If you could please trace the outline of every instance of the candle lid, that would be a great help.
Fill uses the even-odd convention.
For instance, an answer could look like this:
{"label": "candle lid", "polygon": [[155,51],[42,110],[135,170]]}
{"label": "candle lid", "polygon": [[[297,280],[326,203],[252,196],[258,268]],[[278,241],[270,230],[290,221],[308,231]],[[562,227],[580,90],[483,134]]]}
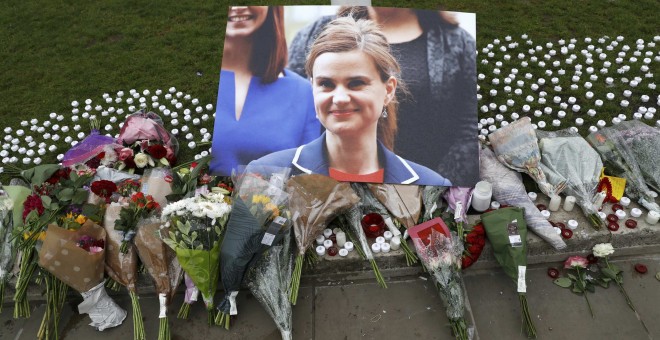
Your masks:
{"label": "candle lid", "polygon": [[571,230],[575,230],[578,226],[578,222],[575,220],[569,220],[568,222],[568,226]]}
{"label": "candle lid", "polygon": [[638,208],[633,208],[630,213],[631,216],[634,217],[640,217],[642,214],[642,210]]}
{"label": "candle lid", "polygon": [[332,229],[333,233],[334,234],[336,235],[337,234],[343,231],[342,230],[342,229],[337,227],[337,228]]}
{"label": "candle lid", "polygon": [[475,186],[475,190],[481,193],[486,194],[490,193],[492,189],[492,185],[489,182],[485,181],[479,181]]}
{"label": "candle lid", "polygon": [[576,202],[576,198],[573,196],[567,196],[565,200],[566,201],[572,202],[574,203]]}

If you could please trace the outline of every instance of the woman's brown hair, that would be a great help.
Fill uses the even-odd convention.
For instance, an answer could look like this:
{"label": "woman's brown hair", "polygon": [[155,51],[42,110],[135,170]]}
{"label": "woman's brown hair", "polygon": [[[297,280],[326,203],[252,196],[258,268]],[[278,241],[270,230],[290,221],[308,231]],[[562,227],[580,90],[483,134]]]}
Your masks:
{"label": "woman's brown hair", "polygon": [[[336,19],[327,24],[311,46],[305,65],[306,73],[313,78],[313,66],[316,59],[323,53],[337,53],[358,50],[365,53],[371,57],[380,75],[381,81],[386,82],[391,76],[400,81],[400,67],[395,57],[391,54],[390,47],[381,31],[373,21],[367,20],[357,20],[350,16]],[[378,124],[378,138],[388,149],[392,150],[397,129],[397,108],[398,104],[395,95],[386,107],[388,117],[383,117]]]}
{"label": "woman's brown hair", "polygon": [[271,83],[275,81],[283,70],[287,63],[288,52],[286,42],[284,28],[284,19],[283,8],[280,6],[269,6],[267,16],[262,26],[254,33],[253,48],[250,63],[250,68],[254,75],[261,77],[263,83]]}

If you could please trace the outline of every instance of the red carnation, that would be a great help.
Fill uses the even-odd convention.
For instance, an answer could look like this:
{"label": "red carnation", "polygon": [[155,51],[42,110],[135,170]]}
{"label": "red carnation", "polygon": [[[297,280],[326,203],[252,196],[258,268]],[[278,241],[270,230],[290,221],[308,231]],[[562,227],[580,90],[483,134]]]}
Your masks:
{"label": "red carnation", "polygon": [[91,191],[98,196],[106,199],[110,197],[113,193],[117,191],[117,187],[115,183],[111,181],[105,180],[100,180],[92,182],[91,187]]}
{"label": "red carnation", "polygon": [[149,155],[156,159],[160,159],[165,157],[167,155],[167,151],[165,147],[159,144],[155,144],[153,145],[148,146],[146,150]]}
{"label": "red carnation", "polygon": [[26,218],[29,213],[33,210],[37,210],[38,214],[38,215],[42,215],[44,212],[45,208],[44,208],[42,200],[40,196],[36,194],[32,194],[26,198],[25,202],[24,203],[23,220],[24,222]]}

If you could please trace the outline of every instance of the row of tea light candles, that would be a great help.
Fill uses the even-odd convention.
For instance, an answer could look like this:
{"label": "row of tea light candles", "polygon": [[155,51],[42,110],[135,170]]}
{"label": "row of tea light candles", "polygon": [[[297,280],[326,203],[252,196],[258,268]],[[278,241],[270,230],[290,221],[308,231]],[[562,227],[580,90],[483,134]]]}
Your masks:
{"label": "row of tea light candles", "polygon": [[[472,203],[473,209],[482,212],[489,208],[496,209],[500,207],[499,201],[491,201],[492,195],[492,189],[491,184],[485,181],[482,181],[477,183],[473,192]],[[561,205],[561,198],[558,194],[550,197],[550,202],[547,210],[540,211],[545,218],[550,218],[551,211],[558,211]],[[577,199],[573,196],[567,196],[563,205],[563,210],[569,212],[574,209]],[[655,211],[649,211],[645,218],[646,223],[653,225],[657,223],[660,219],[660,214]],[[601,207],[606,197],[605,192],[601,192],[596,195],[595,207]],[[629,214],[636,219],[642,215],[642,210],[638,208],[633,208]],[[628,207],[631,201],[628,197],[622,197],[619,203],[624,207]],[[615,212],[616,216],[620,219],[625,218],[626,212],[622,209]],[[571,229],[577,228],[577,221],[569,219],[568,224]],[[529,192],[528,196],[532,201],[536,201],[538,195],[534,192]],[[606,218],[606,214],[599,211],[599,215],[604,221]]]}
{"label": "row of tea light candles", "polygon": [[[327,228],[322,232],[324,233],[316,238],[316,251],[317,255],[322,256],[326,254],[333,256],[338,254],[343,257],[347,256],[354,248],[354,244],[346,239],[346,234],[339,228],[331,229]],[[375,242],[371,246],[372,253],[377,253],[381,252],[386,253],[392,250],[398,250],[401,245],[401,240],[399,236],[395,236],[391,231],[388,230],[383,232],[383,236],[379,236],[375,238]],[[335,243],[340,249],[336,250]],[[335,241],[332,240],[334,234]]]}

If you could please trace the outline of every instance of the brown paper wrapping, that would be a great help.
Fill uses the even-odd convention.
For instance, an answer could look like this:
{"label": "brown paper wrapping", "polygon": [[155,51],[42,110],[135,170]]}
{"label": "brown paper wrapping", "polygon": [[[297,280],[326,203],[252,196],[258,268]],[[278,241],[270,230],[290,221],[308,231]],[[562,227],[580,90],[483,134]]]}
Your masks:
{"label": "brown paper wrapping", "polygon": [[105,269],[110,278],[127,287],[128,291],[136,292],[135,282],[136,283],[138,256],[134,245],[131,244],[126,254],[121,253],[120,248],[122,242],[122,238],[114,228],[115,222],[119,217],[120,211],[122,207],[128,206],[128,204],[121,205],[116,203],[113,203],[107,206],[104,218],[104,227],[107,232],[106,243],[106,252]]}
{"label": "brown paper wrapping", "polygon": [[76,231],[67,230],[54,225],[49,225],[46,234],[42,247],[39,253],[39,265],[69,286],[81,293],[88,291],[103,281],[104,277],[105,250],[95,254],[90,253],[76,245],[81,236],[87,235],[97,240],[106,238],[106,232],[102,227],[89,220]]}
{"label": "brown paper wrapping", "polygon": [[397,220],[407,228],[415,226],[419,219],[422,208],[422,187],[415,185],[383,184],[367,184],[373,194],[388,210]]}
{"label": "brown paper wrapping", "polygon": [[162,223],[157,222],[142,225],[137,228],[137,233],[134,238],[134,243],[140,258],[154,282],[157,293],[167,295],[169,304],[176,292],[176,289],[183,277],[183,271],[177,259],[174,251],[162,241],[158,234],[158,231]]}

